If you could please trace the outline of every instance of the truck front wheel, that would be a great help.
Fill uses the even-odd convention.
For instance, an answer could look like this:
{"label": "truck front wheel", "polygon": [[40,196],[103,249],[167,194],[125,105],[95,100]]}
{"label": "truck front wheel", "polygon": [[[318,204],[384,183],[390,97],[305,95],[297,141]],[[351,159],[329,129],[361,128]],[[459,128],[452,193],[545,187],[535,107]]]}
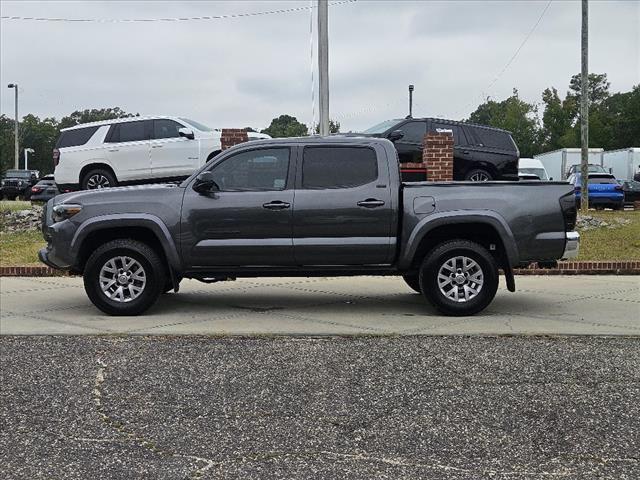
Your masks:
{"label": "truck front wheel", "polygon": [[441,244],[431,251],[425,258],[421,266],[419,275],[421,290],[426,299],[437,309],[446,315],[459,316],[471,315],[480,312],[489,305],[495,296],[498,286],[499,275],[497,263],[493,257],[482,245],[466,240],[451,240]]}
{"label": "truck front wheel", "polygon": [[89,258],[85,266],[83,277],[85,290],[90,299],[97,308],[110,315],[137,315],[142,313],[152,306],[157,300],[164,288],[167,277],[167,271],[159,255],[150,247],[144,243],[129,239],[119,239],[108,242],[97,248]]}

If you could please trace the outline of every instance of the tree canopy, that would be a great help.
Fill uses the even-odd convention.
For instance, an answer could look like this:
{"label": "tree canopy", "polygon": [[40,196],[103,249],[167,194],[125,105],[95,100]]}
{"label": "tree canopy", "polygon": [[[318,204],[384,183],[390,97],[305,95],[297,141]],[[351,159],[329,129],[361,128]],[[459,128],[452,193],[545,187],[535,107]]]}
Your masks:
{"label": "tree canopy", "polygon": [[268,127],[260,132],[270,135],[272,138],[307,136],[307,126],[297,120],[297,118],[286,114],[283,114],[278,117],[273,119]]}

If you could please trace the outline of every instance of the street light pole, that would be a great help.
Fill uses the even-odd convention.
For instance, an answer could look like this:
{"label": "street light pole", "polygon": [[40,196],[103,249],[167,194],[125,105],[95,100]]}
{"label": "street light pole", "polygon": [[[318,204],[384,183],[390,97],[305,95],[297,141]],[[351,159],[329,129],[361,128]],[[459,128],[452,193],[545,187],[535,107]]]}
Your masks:
{"label": "street light pole", "polygon": [[319,76],[319,133],[323,136],[329,135],[329,89],[328,66],[328,0],[318,0],[318,54]]}
{"label": "street light pole", "polygon": [[588,189],[588,169],[589,139],[588,134],[589,127],[588,123],[589,117],[588,77],[588,0],[582,0],[582,20],[581,43],[581,99],[580,106],[581,140],[581,210],[585,215],[588,211],[589,206]]}
{"label": "street light pole", "polygon": [[14,164],[14,169],[18,170],[19,152],[19,143],[18,120],[18,85],[19,84],[15,83],[8,84],[8,88],[14,88],[15,92],[15,112],[14,135],[14,145],[15,149]]}

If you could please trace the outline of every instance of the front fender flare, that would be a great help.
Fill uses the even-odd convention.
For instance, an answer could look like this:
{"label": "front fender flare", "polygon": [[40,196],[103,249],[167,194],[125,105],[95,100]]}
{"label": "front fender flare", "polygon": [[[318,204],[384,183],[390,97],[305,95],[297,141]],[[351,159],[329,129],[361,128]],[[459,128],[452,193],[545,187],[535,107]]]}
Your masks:
{"label": "front fender flare", "polygon": [[82,223],[73,236],[70,246],[70,253],[72,258],[77,258],[82,244],[88,235],[93,232],[104,229],[112,228],[133,227],[140,227],[147,228],[155,234],[159,241],[162,247],[171,269],[174,273],[179,275],[182,271],[182,267],[179,254],[174,241],[165,223],[158,217],[152,214],[140,213],[134,214],[112,214],[93,217]]}
{"label": "front fender flare", "polygon": [[436,228],[443,226],[460,225],[467,223],[480,223],[488,225],[495,229],[504,245],[506,257],[510,268],[519,263],[519,254],[514,235],[509,226],[502,216],[491,210],[462,210],[458,211],[446,211],[426,216],[415,226],[401,252],[398,262],[399,269],[409,269],[420,244],[425,237]]}

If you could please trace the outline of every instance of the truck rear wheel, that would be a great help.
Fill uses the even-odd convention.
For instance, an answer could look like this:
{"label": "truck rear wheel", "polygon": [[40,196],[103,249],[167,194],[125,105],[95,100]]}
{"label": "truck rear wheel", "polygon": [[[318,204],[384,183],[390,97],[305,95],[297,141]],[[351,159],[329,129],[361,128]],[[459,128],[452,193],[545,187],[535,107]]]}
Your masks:
{"label": "truck rear wheel", "polygon": [[107,314],[120,316],[125,315],[137,315],[143,313],[155,303],[162,292],[167,278],[166,269],[159,255],[149,246],[139,241],[128,239],[120,239],[111,241],[97,248],[87,261],[83,276],[85,291],[94,305]]}
{"label": "truck rear wheel", "polygon": [[117,181],[112,173],[105,169],[90,169],[83,177],[81,183],[81,188],[85,190],[114,187],[117,186]]}
{"label": "truck rear wheel", "polygon": [[422,292],[426,299],[437,309],[446,315],[457,316],[472,315],[481,311],[489,305],[497,292],[499,276],[497,263],[493,257],[482,245],[466,240],[451,240],[439,245],[426,256],[422,264],[419,277]]}
{"label": "truck rear wheel", "polygon": [[407,275],[403,275],[403,277],[402,277],[407,285],[412,289],[418,293],[422,293],[421,289],[420,288],[420,284],[419,275],[417,274],[409,274]]}

